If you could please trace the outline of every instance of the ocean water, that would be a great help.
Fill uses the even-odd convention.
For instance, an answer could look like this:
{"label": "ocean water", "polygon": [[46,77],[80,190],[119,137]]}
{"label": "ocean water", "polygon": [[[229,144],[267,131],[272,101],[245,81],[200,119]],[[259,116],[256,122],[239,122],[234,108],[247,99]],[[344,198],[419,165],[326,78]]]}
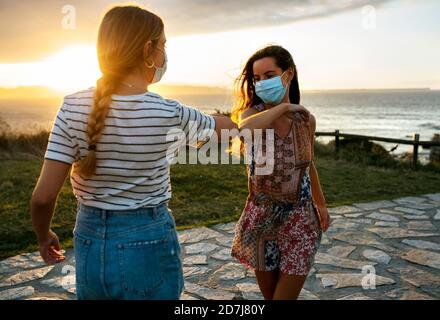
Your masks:
{"label": "ocean water", "polygon": [[[306,92],[302,94],[301,103],[315,115],[317,122],[317,131],[326,132],[333,132],[338,129],[343,133],[347,133],[383,137],[412,140],[416,133],[420,134],[420,140],[431,140],[434,133],[440,133],[440,91],[359,91],[357,92]],[[211,97],[195,96],[187,96],[175,97],[188,104],[198,106],[208,111],[212,111],[216,108],[222,110],[229,110],[233,102],[233,97],[225,95],[220,95]],[[399,154],[413,150],[411,145],[399,145],[393,154]],[[420,147],[419,152],[421,159],[426,159],[429,154],[429,150],[424,150]],[[396,144],[380,142],[388,150],[396,146]],[[319,141],[327,142],[331,137],[320,137]]]}
{"label": "ocean water", "polygon": [[[420,133],[420,140],[431,140],[434,133],[440,133],[440,91],[363,91],[359,92],[303,92],[301,103],[313,113],[317,120],[317,131],[329,132],[338,129],[343,133],[347,133],[404,139],[413,139],[414,133]],[[0,100],[0,118],[7,122],[15,131],[28,131],[43,128],[50,128],[61,99],[40,99],[38,100]],[[224,111],[230,110],[233,104],[233,98],[231,94],[206,95],[202,94],[192,95],[169,96],[169,98],[176,99],[185,104],[199,108],[207,112],[212,112],[216,109]],[[399,153],[411,151],[411,146],[401,144],[393,153]],[[419,151],[422,157],[426,157],[430,151],[420,148]],[[389,150],[396,144],[382,143]],[[327,141],[328,137],[321,137],[320,140]]]}

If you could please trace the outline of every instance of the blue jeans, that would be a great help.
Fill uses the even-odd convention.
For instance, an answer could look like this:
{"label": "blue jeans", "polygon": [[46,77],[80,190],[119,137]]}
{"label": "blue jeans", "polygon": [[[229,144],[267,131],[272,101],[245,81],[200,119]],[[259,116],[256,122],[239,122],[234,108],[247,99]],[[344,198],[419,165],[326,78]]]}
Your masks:
{"label": "blue jeans", "polygon": [[180,249],[174,219],[166,204],[153,208],[143,208],[123,211],[105,210],[79,204],[76,224],[74,232],[74,246],[76,265],[76,278],[77,298],[81,300],[102,299],[128,299],[132,300],[149,299],[178,300],[182,292],[184,284]]}

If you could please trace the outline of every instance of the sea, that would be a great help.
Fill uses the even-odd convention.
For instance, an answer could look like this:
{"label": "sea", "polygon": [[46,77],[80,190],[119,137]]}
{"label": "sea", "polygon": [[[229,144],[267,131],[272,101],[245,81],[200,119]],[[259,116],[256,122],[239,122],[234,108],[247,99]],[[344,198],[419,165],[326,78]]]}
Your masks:
{"label": "sea", "polygon": [[[440,91],[432,90],[408,90],[390,91],[386,90],[370,91],[307,91],[302,93],[301,104],[307,108],[317,118],[317,132],[333,132],[338,129],[341,133],[346,133],[411,140],[417,132],[422,141],[431,140],[435,133],[440,134]],[[0,99],[0,128],[7,126],[9,130],[24,132],[29,132],[41,129],[50,129],[57,111],[61,102],[59,98],[43,98],[39,99]],[[222,94],[187,94],[171,95],[167,97],[210,113],[216,110],[225,111],[230,111],[234,101],[233,94],[226,92]],[[412,151],[412,146],[392,143],[380,143],[388,150],[397,147],[391,154],[400,154]],[[430,151],[420,148],[419,153],[422,161],[426,160]],[[321,136],[318,140],[325,142],[332,138]]]}

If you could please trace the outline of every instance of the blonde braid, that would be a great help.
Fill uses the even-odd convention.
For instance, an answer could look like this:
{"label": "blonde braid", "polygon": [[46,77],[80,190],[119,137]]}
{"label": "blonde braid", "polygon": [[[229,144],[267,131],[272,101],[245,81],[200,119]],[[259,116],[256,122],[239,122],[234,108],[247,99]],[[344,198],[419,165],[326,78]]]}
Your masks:
{"label": "blonde braid", "polygon": [[102,135],[112,100],[111,98],[124,78],[133,71],[144,70],[146,57],[144,55],[145,44],[149,41],[153,42],[153,52],[164,29],[164,24],[160,17],[138,6],[116,6],[106,13],[100,25],[98,34],[97,51],[100,68],[103,75],[97,82],[93,106],[88,118],[87,131],[88,153],[74,169],[84,176],[89,177],[95,174],[97,163],[96,155],[98,143]]}
{"label": "blonde braid", "polygon": [[103,76],[102,78],[98,80],[94,100],[93,108],[88,119],[87,136],[89,147],[89,151],[85,158],[82,159],[79,164],[79,173],[87,177],[91,176],[95,173],[97,161],[96,158],[96,152],[97,144],[101,138],[102,132],[105,126],[105,119],[107,118],[112,100],[112,95],[115,91],[119,81],[116,77]]}

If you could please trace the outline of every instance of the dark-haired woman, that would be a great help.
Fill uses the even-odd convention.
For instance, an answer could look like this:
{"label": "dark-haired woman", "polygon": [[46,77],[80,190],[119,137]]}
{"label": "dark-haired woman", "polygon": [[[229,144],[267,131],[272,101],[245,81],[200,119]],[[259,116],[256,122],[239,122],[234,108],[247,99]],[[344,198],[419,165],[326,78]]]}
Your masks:
{"label": "dark-haired woman", "polygon": [[[241,130],[251,130],[255,136],[258,128],[264,132],[260,144],[245,145],[245,150],[249,151],[251,160],[248,166],[249,194],[245,207],[236,228],[236,234],[233,242],[232,255],[247,267],[254,269],[259,286],[265,299],[283,300],[297,299],[313,263],[314,257],[320,244],[322,233],[328,229],[329,217],[317,172],[313,162],[314,137],[316,125],[315,117],[300,104],[300,94],[297,71],[292,57],[288,51],[279,46],[269,46],[258,51],[249,59],[240,76],[237,80],[240,100],[233,112],[233,117]],[[266,172],[260,169],[267,166],[267,160],[264,164],[256,161],[256,154],[261,154],[267,158],[273,157],[273,170]],[[268,145],[272,140],[273,148]],[[270,132],[274,133],[271,140]]]}

